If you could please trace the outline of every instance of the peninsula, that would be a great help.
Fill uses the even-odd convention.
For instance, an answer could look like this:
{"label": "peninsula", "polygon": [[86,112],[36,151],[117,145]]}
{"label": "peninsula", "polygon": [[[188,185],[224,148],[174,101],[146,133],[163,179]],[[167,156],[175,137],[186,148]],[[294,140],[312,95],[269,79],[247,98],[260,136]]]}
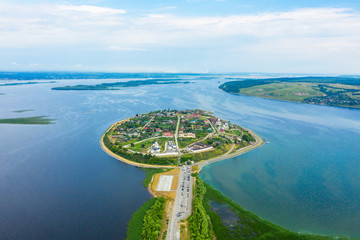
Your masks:
{"label": "peninsula", "polygon": [[128,119],[116,123],[109,128],[103,136],[101,142],[103,149],[111,155],[122,161],[136,166],[147,167],[160,167],[167,166],[174,167],[185,164],[199,164],[203,161],[225,159],[243,153],[243,148],[257,146],[262,144],[262,140],[252,132],[225,120],[219,118],[215,116],[210,112],[201,110],[186,110],[182,111],[170,110],[165,110],[136,115]]}
{"label": "peninsula", "polygon": [[219,88],[229,93],[260,97],[264,98],[289,101],[313,104],[325,105],[341,107],[360,108],[360,78],[342,77],[295,77],[293,78],[278,78],[256,79],[244,79],[226,82],[219,86]]}
{"label": "peninsula", "polygon": [[139,114],[135,116],[118,122],[109,127],[101,138],[100,143],[103,150],[120,161],[143,168],[146,173],[144,183],[153,197],[136,211],[128,224],[127,240],[164,239],[170,240],[197,239],[211,240],[215,239],[274,239],[325,240],[344,239],[346,238],[331,237],[297,233],[292,232],[265,220],[246,210],[200,179],[198,175],[204,165],[239,155],[262,145],[264,141],[254,133],[235,124],[215,116],[212,112],[197,109],[180,111],[174,110],[168,110],[156,111],[145,114]]}

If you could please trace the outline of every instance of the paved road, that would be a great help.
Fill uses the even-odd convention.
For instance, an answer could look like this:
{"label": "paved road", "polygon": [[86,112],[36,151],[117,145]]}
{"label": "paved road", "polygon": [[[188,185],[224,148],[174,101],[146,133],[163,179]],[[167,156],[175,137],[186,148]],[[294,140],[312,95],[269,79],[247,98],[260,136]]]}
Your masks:
{"label": "paved road", "polygon": [[172,208],[171,214],[170,214],[168,227],[166,239],[169,240],[180,240],[180,226],[179,221],[185,219],[190,216],[191,212],[192,189],[193,185],[193,178],[191,175],[191,166],[184,166],[180,168],[179,181],[175,199]]}

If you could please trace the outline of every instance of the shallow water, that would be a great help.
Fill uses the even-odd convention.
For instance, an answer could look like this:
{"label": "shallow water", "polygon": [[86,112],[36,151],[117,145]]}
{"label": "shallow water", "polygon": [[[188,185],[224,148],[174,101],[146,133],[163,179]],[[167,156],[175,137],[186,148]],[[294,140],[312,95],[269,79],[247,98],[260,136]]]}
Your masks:
{"label": "shallow water", "polygon": [[[245,208],[258,214],[264,218],[296,231],[350,235],[360,237],[360,209],[360,110],[293,103],[227,94],[216,87],[225,79],[218,76],[212,80],[194,80],[192,84],[156,85],[128,88],[117,91],[51,91],[51,87],[75,84],[99,83],[103,80],[59,80],[55,83],[0,87],[0,93],[6,93],[0,97],[0,117],[48,116],[57,119],[56,124],[37,126],[11,125],[0,125],[0,238],[23,239],[80,239],[124,239],[126,234],[126,224],[135,210],[151,196],[142,186],[143,171],[115,160],[104,153],[98,143],[100,136],[112,123],[139,113],[168,108],[179,109],[199,108],[214,111],[216,115],[253,130],[271,143],[244,155],[205,167],[201,177]],[[29,112],[15,113],[11,111],[23,109],[35,109]],[[127,79],[121,81],[133,80],[134,75]],[[110,82],[118,80],[105,79]]]}

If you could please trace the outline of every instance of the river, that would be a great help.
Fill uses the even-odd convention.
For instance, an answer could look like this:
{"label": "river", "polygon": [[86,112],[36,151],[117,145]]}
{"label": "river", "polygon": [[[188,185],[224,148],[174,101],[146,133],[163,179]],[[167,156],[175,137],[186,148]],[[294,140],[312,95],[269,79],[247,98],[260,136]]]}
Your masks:
{"label": "river", "polygon": [[[54,125],[16,125],[0,124],[0,239],[124,239],[126,235],[126,224],[135,210],[151,197],[141,184],[145,174],[141,169],[129,166],[110,157],[101,150],[98,139],[112,123],[138,114],[161,109],[189,109],[198,108],[213,111],[218,116],[255,131],[260,136],[266,139],[269,143],[244,155],[206,166],[201,173],[202,178],[245,208],[268,220],[295,231],[355,236],[360,238],[360,150],[360,110],[294,103],[243,96],[231,95],[220,90],[216,87],[225,81],[224,76],[216,75],[199,80],[197,75],[180,76],[169,74],[168,76],[190,79],[190,84],[153,85],[126,88],[116,91],[52,91],[51,87],[79,84],[90,84],[119,81],[111,79],[56,80],[54,84],[44,80],[36,80],[45,83],[29,85],[1,86],[0,93],[6,93],[0,96],[0,118],[48,115],[56,120]],[[123,81],[137,79],[137,74],[133,74]],[[26,109],[34,110],[21,113],[12,112]],[[0,80],[2,84],[10,80]]]}

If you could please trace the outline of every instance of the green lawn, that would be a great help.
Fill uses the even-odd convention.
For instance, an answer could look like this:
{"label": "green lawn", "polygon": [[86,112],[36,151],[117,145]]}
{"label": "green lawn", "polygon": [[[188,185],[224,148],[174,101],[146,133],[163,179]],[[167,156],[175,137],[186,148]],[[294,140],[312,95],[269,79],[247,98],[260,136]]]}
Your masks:
{"label": "green lawn", "polygon": [[[140,143],[134,144],[134,147],[133,147],[128,148],[134,151],[141,152],[146,152],[153,144],[155,140],[156,139],[149,139],[151,140],[147,140]],[[144,147],[141,146],[145,145],[144,146]]]}
{"label": "green lawn", "polygon": [[206,160],[220,156],[224,154],[228,151],[229,151],[232,145],[233,144],[224,144],[219,148],[215,148],[212,150],[201,152],[200,153],[188,154],[182,155],[181,161],[184,162],[188,161],[186,160],[191,160],[197,162],[198,162],[202,160]]}
{"label": "green lawn", "polygon": [[[163,137],[159,137],[159,138],[147,140],[140,143],[134,144],[134,147],[130,147],[128,148],[134,151],[141,152],[145,153],[151,147],[155,141],[156,140],[159,144],[161,148],[161,151],[164,151],[165,146],[165,142],[167,142],[171,139],[169,138]],[[144,144],[144,147],[141,146]]]}
{"label": "green lawn", "polygon": [[236,129],[233,129],[232,131],[235,135],[240,136],[241,136],[241,131]]}
{"label": "green lawn", "polygon": [[185,148],[187,146],[200,140],[199,138],[182,138],[181,142],[178,137],[178,143],[180,148]]}

